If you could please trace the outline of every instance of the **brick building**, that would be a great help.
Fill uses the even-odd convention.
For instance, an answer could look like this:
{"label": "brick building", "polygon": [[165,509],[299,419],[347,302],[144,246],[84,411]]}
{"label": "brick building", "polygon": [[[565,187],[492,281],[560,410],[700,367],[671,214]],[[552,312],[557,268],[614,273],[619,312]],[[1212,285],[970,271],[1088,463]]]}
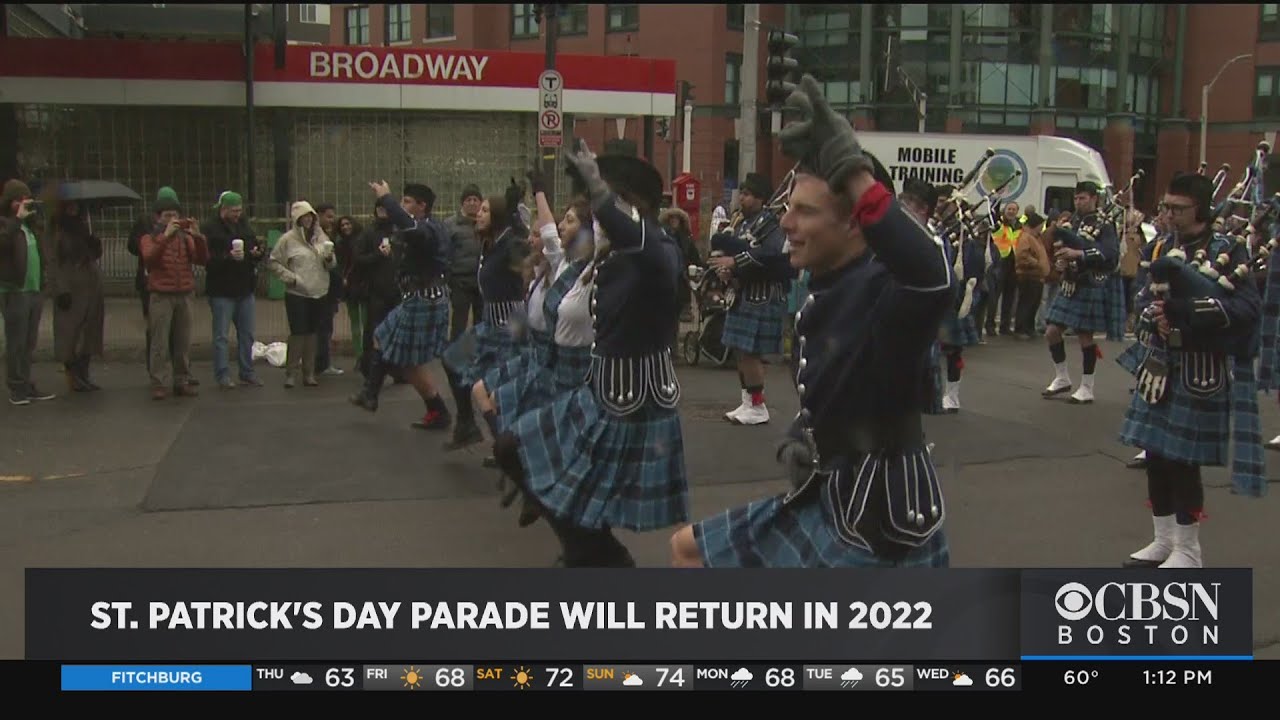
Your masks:
{"label": "brick building", "polygon": [[[825,84],[829,98],[863,129],[911,131],[919,126],[915,105],[899,76],[899,68],[927,94],[926,131],[1022,135],[1036,132],[1077,138],[1102,151],[1112,178],[1121,183],[1140,167],[1149,179],[1139,190],[1139,203],[1149,208],[1174,171],[1196,167],[1199,161],[1201,88],[1234,56],[1249,55],[1225,67],[1211,91],[1206,149],[1211,171],[1226,162],[1238,172],[1280,117],[1280,13],[1276,4],[1128,5],[1096,4],[847,4],[761,4],[761,23],[796,33],[802,41],[796,57]],[[676,60],[678,79],[694,85],[693,170],[708,191],[736,181],[738,100],[741,92],[744,5],[574,4],[561,19],[559,53],[632,54]],[[338,5],[331,5],[330,44],[410,45],[538,51],[544,44],[530,4],[398,4]],[[618,138],[616,123],[604,118],[578,122],[574,132],[599,146]],[[777,178],[784,169],[762,122],[756,165]],[[666,174],[680,163],[679,145],[657,138],[651,147],[656,166]],[[633,118],[626,123],[625,137],[644,153],[643,124]],[[1280,188],[1279,171],[1268,173],[1268,193]]]}

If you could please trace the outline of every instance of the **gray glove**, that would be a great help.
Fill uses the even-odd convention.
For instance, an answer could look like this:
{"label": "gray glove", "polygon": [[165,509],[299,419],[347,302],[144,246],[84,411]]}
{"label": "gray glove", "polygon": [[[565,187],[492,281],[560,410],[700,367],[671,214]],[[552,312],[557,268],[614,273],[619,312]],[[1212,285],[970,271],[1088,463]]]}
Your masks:
{"label": "gray glove", "polygon": [[860,170],[873,171],[872,163],[862,152],[849,122],[833,110],[823,96],[816,80],[810,75],[804,75],[798,88],[787,100],[786,108],[799,114],[803,120],[784,127],[779,135],[782,150],[787,155],[826,180],[833,192],[842,193],[849,179]]}
{"label": "gray glove", "polygon": [[789,438],[782,443],[777,450],[776,457],[779,463],[783,465],[794,488],[799,489],[810,477],[814,471],[812,451],[805,442]]}
{"label": "gray glove", "polygon": [[571,173],[576,175],[586,190],[593,209],[598,209],[606,204],[611,196],[612,192],[601,176],[594,154],[590,152],[583,140],[579,139],[573,149],[565,148],[564,156]]}

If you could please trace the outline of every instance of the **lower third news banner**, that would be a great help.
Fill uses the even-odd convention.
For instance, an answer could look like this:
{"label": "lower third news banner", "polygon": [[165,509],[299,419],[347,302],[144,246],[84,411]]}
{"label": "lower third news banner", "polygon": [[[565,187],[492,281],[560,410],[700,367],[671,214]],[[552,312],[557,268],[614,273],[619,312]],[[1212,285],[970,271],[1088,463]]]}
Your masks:
{"label": "lower third news banner", "polygon": [[1017,669],[1021,660],[1242,659],[1252,653],[1252,575],[1244,570],[879,570],[729,570],[385,569],[28,569],[26,576],[26,660],[61,663],[63,689],[277,689],[413,689],[427,677],[442,689],[520,688],[531,677],[560,677],[565,688],[637,687],[678,689],[662,680],[697,675],[700,689],[719,677],[704,668],[721,668],[726,689],[884,689],[1021,688]]}

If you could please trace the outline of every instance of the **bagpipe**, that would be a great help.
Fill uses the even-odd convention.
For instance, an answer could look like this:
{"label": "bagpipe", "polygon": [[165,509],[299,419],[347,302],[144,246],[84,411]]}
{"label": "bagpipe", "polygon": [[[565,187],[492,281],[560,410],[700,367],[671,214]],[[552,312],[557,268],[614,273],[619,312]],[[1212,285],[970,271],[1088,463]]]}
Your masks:
{"label": "bagpipe", "polygon": [[[762,241],[780,225],[781,218],[789,209],[789,199],[792,192],[799,167],[798,162],[784,177],[774,194],[748,226],[740,232],[739,228],[745,217],[740,208],[732,216],[729,226],[723,231],[711,235],[710,250],[708,257],[732,257],[759,247]],[[730,281],[724,296],[726,306],[733,306],[739,284],[736,279]],[[786,255],[790,250],[789,243],[784,239],[782,251]],[[696,270],[689,268],[690,278],[694,277]]]}
{"label": "bagpipe", "polygon": [[[940,210],[939,237],[950,249],[954,275],[962,281],[962,292],[957,301],[957,313],[960,318],[966,317],[972,309],[979,283],[986,275],[995,261],[989,250],[991,234],[998,221],[999,196],[1002,191],[1021,175],[1021,171],[1016,171],[999,186],[974,203],[966,199],[986,163],[996,154],[993,149],[988,148],[950,196],[944,199]],[[988,205],[988,213],[981,212],[984,205]]]}

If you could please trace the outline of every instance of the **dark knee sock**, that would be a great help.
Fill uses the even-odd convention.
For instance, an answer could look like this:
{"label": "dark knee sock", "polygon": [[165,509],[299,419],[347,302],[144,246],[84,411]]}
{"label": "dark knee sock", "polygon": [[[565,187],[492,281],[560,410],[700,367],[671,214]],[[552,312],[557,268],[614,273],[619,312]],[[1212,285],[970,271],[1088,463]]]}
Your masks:
{"label": "dark knee sock", "polygon": [[962,376],[963,364],[962,353],[958,351],[946,354],[947,381],[952,382],[959,382]]}
{"label": "dark knee sock", "polygon": [[1063,340],[1050,345],[1049,348],[1052,360],[1056,364],[1061,364],[1066,362],[1065,343]]}
{"label": "dark knee sock", "polygon": [[1179,465],[1172,487],[1172,493],[1177,524],[1182,525],[1190,525],[1198,522],[1203,509],[1204,501],[1204,493],[1199,466]]}
{"label": "dark knee sock", "polygon": [[367,396],[373,399],[378,397],[382,388],[387,374],[390,368],[382,358],[380,352],[375,350],[367,355],[365,382],[364,390]]}
{"label": "dark knee sock", "polygon": [[499,468],[518,486],[527,492],[526,477],[518,452],[518,440],[511,432],[504,432],[496,435],[493,447],[493,454]]}
{"label": "dark knee sock", "polygon": [[1083,348],[1082,347],[1083,370],[1083,375],[1091,375],[1095,373],[1098,356],[1097,350],[1095,345],[1091,345]]}
{"label": "dark knee sock", "polygon": [[485,410],[482,415],[485,422],[491,433],[492,437],[497,438],[499,434],[497,423],[496,410]]}
{"label": "dark knee sock", "polygon": [[1153,516],[1162,517],[1174,514],[1175,510],[1173,491],[1173,479],[1170,475],[1169,463],[1148,453],[1148,458],[1146,470],[1148,489],[1148,498],[1151,504]]}

